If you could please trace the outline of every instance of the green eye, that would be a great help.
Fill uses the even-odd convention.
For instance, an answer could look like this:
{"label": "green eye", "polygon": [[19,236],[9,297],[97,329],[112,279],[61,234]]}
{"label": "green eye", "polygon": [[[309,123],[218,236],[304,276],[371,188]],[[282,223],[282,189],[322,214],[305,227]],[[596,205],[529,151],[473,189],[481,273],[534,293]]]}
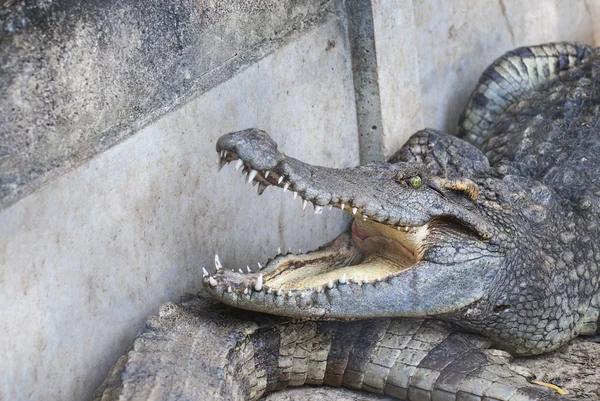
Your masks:
{"label": "green eye", "polygon": [[413,176],[408,179],[409,184],[414,188],[418,188],[421,186],[422,182],[421,177],[419,176]]}

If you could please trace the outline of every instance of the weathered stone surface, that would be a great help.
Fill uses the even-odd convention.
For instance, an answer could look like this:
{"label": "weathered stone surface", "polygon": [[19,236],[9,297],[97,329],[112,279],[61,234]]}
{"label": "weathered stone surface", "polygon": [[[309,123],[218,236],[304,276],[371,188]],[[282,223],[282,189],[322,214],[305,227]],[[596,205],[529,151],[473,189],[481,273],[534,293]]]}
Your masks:
{"label": "weathered stone surface", "polygon": [[0,373],[0,399],[86,400],[132,340],[149,314],[155,314],[159,304],[201,287],[201,265],[211,268],[216,251],[227,268],[253,267],[276,253],[277,247],[309,250],[338,234],[346,224],[339,211],[315,215],[308,209],[303,213],[300,201],[292,201],[292,194],[269,188],[261,197],[229,165],[218,175],[215,142],[221,134],[255,125],[276,134],[281,150],[292,156],[335,168],[358,165],[358,150],[351,71],[343,20],[334,19],[277,51],[212,90],[169,113],[126,140],[0,212],[0,293],[6,301],[0,307]]}
{"label": "weathered stone surface", "polygon": [[0,9],[0,137],[0,209],[9,205],[51,179],[114,145],[168,111],[224,81],[251,64],[335,14],[341,14],[339,1],[238,0],[199,2],[188,0],[180,2],[146,1],[86,1],[53,2],[15,1]]}

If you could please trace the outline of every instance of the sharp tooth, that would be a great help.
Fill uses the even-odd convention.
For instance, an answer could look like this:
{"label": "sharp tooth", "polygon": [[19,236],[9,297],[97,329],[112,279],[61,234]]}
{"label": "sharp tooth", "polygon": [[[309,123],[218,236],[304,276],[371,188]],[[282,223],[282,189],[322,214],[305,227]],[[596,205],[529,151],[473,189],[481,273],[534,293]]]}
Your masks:
{"label": "sharp tooth", "polygon": [[306,297],[306,293],[303,292],[299,294],[300,298],[305,298]]}
{"label": "sharp tooth", "polygon": [[292,253],[291,248],[290,246],[288,249],[288,253]]}
{"label": "sharp tooth", "polygon": [[278,247],[277,251],[277,255],[280,255],[281,253],[281,247]]}
{"label": "sharp tooth", "polygon": [[227,291],[229,293],[233,292],[232,291],[232,287],[230,286],[228,286]]}
{"label": "sharp tooth", "polygon": [[315,214],[322,214],[323,210],[323,208],[324,207],[316,205],[318,206],[315,206],[314,211]]}
{"label": "sharp tooth", "polygon": [[205,267],[202,267],[203,274],[203,278],[209,276],[209,274]]}
{"label": "sharp tooth", "polygon": [[363,280],[363,284],[368,284],[369,282],[370,281],[366,278],[364,279]]}
{"label": "sharp tooth", "polygon": [[316,287],[315,290],[317,293],[322,293],[324,289],[323,287]]}
{"label": "sharp tooth", "polygon": [[330,280],[327,284],[327,288],[332,289],[334,285],[332,280]]}
{"label": "sharp tooth", "polygon": [[224,158],[225,154],[225,150],[221,150],[220,153],[220,157],[223,158]]}
{"label": "sharp tooth", "polygon": [[209,276],[209,277],[208,281],[211,286],[216,287],[218,283],[217,282],[212,276]]}
{"label": "sharp tooth", "polygon": [[270,174],[270,171],[268,170],[266,170],[265,173],[264,178],[265,176],[265,180]]}
{"label": "sharp tooth", "polygon": [[222,157],[227,158],[229,155],[229,153],[226,149],[224,152],[224,156]]}
{"label": "sharp tooth", "polygon": [[357,208],[355,207],[351,209],[353,210],[352,211],[353,215],[356,215],[357,211]]}
{"label": "sharp tooth", "polygon": [[256,170],[252,169],[248,175],[247,183],[248,182],[249,183],[253,181],[256,176],[258,172]]}
{"label": "sharp tooth", "polygon": [[339,280],[338,280],[340,284],[346,284],[346,282],[347,278],[345,273],[343,273],[343,274]]}
{"label": "sharp tooth", "polygon": [[249,292],[248,287],[246,287],[243,292],[244,295],[247,295]]}
{"label": "sharp tooth", "polygon": [[260,271],[263,267],[258,261],[257,264]]}
{"label": "sharp tooth", "polygon": [[367,220],[367,216],[363,216],[363,221],[366,221]]}
{"label": "sharp tooth", "polygon": [[381,282],[382,280],[382,278],[381,277],[377,277],[376,280],[376,282]]}
{"label": "sharp tooth", "polygon": [[215,257],[214,261],[216,270],[218,271],[223,267],[219,259],[218,254],[216,254]]}
{"label": "sharp tooth", "polygon": [[252,272],[248,265],[247,266],[247,271],[248,273],[252,273]]}
{"label": "sharp tooth", "polygon": [[219,173],[225,165],[228,164],[228,161],[224,159],[220,159],[219,161],[219,165],[218,169]]}
{"label": "sharp tooth", "polygon": [[358,283],[357,284],[361,282],[356,278],[358,277],[354,276],[353,279],[354,283]]}
{"label": "sharp tooth", "polygon": [[290,185],[290,183],[288,182],[286,182],[283,188],[284,192],[287,191]]}
{"label": "sharp tooth", "polygon": [[244,164],[243,160],[241,159],[237,159],[235,166],[235,171],[238,171]]}
{"label": "sharp tooth", "polygon": [[298,192],[293,192],[293,199],[295,200],[296,199],[298,194],[296,193]]}
{"label": "sharp tooth", "polygon": [[268,288],[267,293],[268,294],[272,294],[273,293],[273,289],[272,288]]}
{"label": "sharp tooth", "polygon": [[254,286],[255,291],[261,291],[263,287],[263,274],[259,275],[256,282]]}
{"label": "sharp tooth", "polygon": [[266,186],[262,183],[258,183],[258,195],[262,195],[263,194],[265,189],[266,189]]}
{"label": "sharp tooth", "polygon": [[287,295],[288,297],[292,297],[293,296],[293,292],[291,290],[289,291],[288,291]]}
{"label": "sharp tooth", "polygon": [[302,252],[300,248],[299,247],[298,253],[301,254]]}
{"label": "sharp tooth", "polygon": [[401,226],[397,226],[397,230],[401,230]]}
{"label": "sharp tooth", "polygon": [[303,210],[305,210],[306,207],[308,203],[309,202],[305,199],[304,199],[302,205]]}
{"label": "sharp tooth", "polygon": [[406,232],[410,231],[409,230],[409,228],[407,225],[404,230]]}
{"label": "sharp tooth", "polygon": [[331,211],[333,207],[334,206],[330,204],[328,207],[330,211]]}
{"label": "sharp tooth", "polygon": [[281,296],[283,293],[282,289],[278,289],[276,292],[276,296]]}
{"label": "sharp tooth", "polygon": [[342,202],[340,208],[342,210],[344,210],[345,206],[344,202],[343,204]]}
{"label": "sharp tooth", "polygon": [[238,269],[239,273],[244,274],[244,272],[240,269]]}
{"label": "sharp tooth", "polygon": [[284,178],[282,174],[281,176],[279,176],[278,180],[278,184],[281,184]]}

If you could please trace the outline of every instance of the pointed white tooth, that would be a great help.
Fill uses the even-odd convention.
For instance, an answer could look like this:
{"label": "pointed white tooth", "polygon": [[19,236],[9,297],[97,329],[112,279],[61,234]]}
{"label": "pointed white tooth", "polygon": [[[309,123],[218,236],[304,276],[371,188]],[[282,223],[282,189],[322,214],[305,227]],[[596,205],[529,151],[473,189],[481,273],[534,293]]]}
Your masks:
{"label": "pointed white tooth", "polygon": [[265,176],[265,180],[270,174],[270,171],[268,170],[266,170],[265,173],[264,178]]}
{"label": "pointed white tooth", "polygon": [[228,286],[227,291],[229,293],[233,292],[232,291],[232,287],[230,286]]}
{"label": "pointed white tooth", "polygon": [[322,214],[323,210],[323,208],[324,207],[316,205],[318,206],[315,206],[314,211],[315,214]]}
{"label": "pointed white tooth", "polygon": [[263,274],[259,275],[256,282],[254,286],[255,291],[261,291],[263,287]]}
{"label": "pointed white tooth", "polygon": [[306,297],[306,293],[303,292],[299,294],[300,298],[305,298]]}
{"label": "pointed white tooth", "polygon": [[226,151],[222,150],[220,152],[220,158],[224,158],[225,152]]}
{"label": "pointed white tooth", "polygon": [[290,246],[288,249],[288,253],[292,253],[291,248]]}
{"label": "pointed white tooth", "polygon": [[334,285],[332,280],[330,280],[327,284],[327,288],[332,289]]}
{"label": "pointed white tooth", "polygon": [[355,207],[351,209],[353,210],[352,211],[353,215],[356,215],[357,211],[357,208]]}
{"label": "pointed white tooth", "polygon": [[331,211],[333,207],[334,206],[330,204],[328,207],[330,211]]}
{"label": "pointed white tooth", "polygon": [[209,277],[208,281],[211,286],[216,287],[218,283],[217,282],[212,276],[209,276]]}
{"label": "pointed white tooth", "polygon": [[397,226],[397,230],[401,230],[401,226]]}
{"label": "pointed white tooth", "polygon": [[317,293],[322,293],[324,289],[323,287],[316,287],[315,290]]}
{"label": "pointed white tooth", "polygon": [[282,289],[278,289],[276,292],[276,296],[281,296],[283,293]]}
{"label": "pointed white tooth", "polygon": [[230,270],[233,272],[235,272],[235,270],[233,269]]}
{"label": "pointed white tooth", "polygon": [[229,155],[229,153],[226,149],[224,152],[224,158],[228,157]]}
{"label": "pointed white tooth", "polygon": [[295,200],[296,199],[298,194],[296,193],[298,192],[293,192],[293,200]]}
{"label": "pointed white tooth", "polygon": [[277,251],[277,255],[280,255],[281,253],[281,247],[278,247]]}
{"label": "pointed white tooth", "polygon": [[238,269],[239,273],[244,274],[244,272],[240,269]]}
{"label": "pointed white tooth", "polygon": [[218,271],[219,270],[223,267],[219,259],[218,254],[216,254],[215,257],[214,261],[216,270]]}
{"label": "pointed white tooth", "polygon": [[345,209],[345,204],[343,203],[341,203],[340,209],[343,210]]}
{"label": "pointed white tooth", "polygon": [[377,277],[376,280],[376,282],[381,282],[382,280],[382,278],[381,277]]}
{"label": "pointed white tooth", "polygon": [[299,247],[298,253],[301,254],[302,252],[300,248]]}
{"label": "pointed white tooth", "polygon": [[267,293],[268,294],[272,294],[273,293],[273,289],[272,288],[268,288]]}
{"label": "pointed white tooth", "polygon": [[247,266],[247,271],[248,273],[252,273],[252,272],[248,265]]}
{"label": "pointed white tooth", "polygon": [[292,291],[288,291],[288,294],[287,292],[288,297],[292,297],[293,296],[293,292]]}
{"label": "pointed white tooth", "polygon": [[369,280],[366,278],[364,279],[363,280],[363,284],[369,284]]}
{"label": "pointed white tooth", "polygon": [[209,274],[205,267],[202,267],[203,274],[203,278],[209,276]]}
{"label": "pointed white tooth", "polygon": [[260,263],[261,262],[257,262],[257,264],[260,271],[263,267]]}
{"label": "pointed white tooth", "polygon": [[247,183],[248,182],[249,183],[253,181],[257,174],[258,173],[257,170],[252,169],[248,175]]}
{"label": "pointed white tooth", "polygon": [[290,183],[288,182],[286,182],[283,188],[284,193],[286,191],[287,191],[290,185]]}
{"label": "pointed white tooth", "polygon": [[278,184],[281,184],[284,178],[282,174],[281,176],[279,176],[278,180]]}
{"label": "pointed white tooth", "polygon": [[309,202],[305,199],[304,199],[302,205],[304,211],[306,207],[308,203]]}
{"label": "pointed white tooth", "polygon": [[409,228],[407,225],[404,230],[406,232],[410,231],[409,230]]}
{"label": "pointed white tooth", "polygon": [[238,171],[244,164],[243,160],[241,159],[237,159],[235,166],[235,171]]}
{"label": "pointed white tooth", "polygon": [[357,279],[357,276],[354,276],[353,279],[354,282],[358,284],[359,283],[361,282]]}
{"label": "pointed white tooth", "polygon": [[243,292],[244,295],[247,295],[249,292],[248,287],[246,287]]}
{"label": "pointed white tooth", "polygon": [[339,280],[338,280],[340,284],[346,284],[347,278],[345,273],[343,273],[343,274]]}
{"label": "pointed white tooth", "polygon": [[363,221],[366,221],[367,220],[367,216],[363,216]]}

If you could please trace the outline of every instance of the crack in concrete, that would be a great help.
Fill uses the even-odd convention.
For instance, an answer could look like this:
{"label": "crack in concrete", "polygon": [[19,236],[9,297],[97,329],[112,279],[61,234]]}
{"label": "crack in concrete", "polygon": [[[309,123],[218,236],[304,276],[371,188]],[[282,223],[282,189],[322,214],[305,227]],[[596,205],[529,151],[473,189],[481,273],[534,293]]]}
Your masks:
{"label": "crack in concrete", "polygon": [[508,30],[511,37],[511,43],[514,48],[515,44],[515,37],[513,29],[509,19],[506,13],[506,7],[503,0],[498,0],[499,5],[501,9],[502,14],[505,20],[507,27]]}

